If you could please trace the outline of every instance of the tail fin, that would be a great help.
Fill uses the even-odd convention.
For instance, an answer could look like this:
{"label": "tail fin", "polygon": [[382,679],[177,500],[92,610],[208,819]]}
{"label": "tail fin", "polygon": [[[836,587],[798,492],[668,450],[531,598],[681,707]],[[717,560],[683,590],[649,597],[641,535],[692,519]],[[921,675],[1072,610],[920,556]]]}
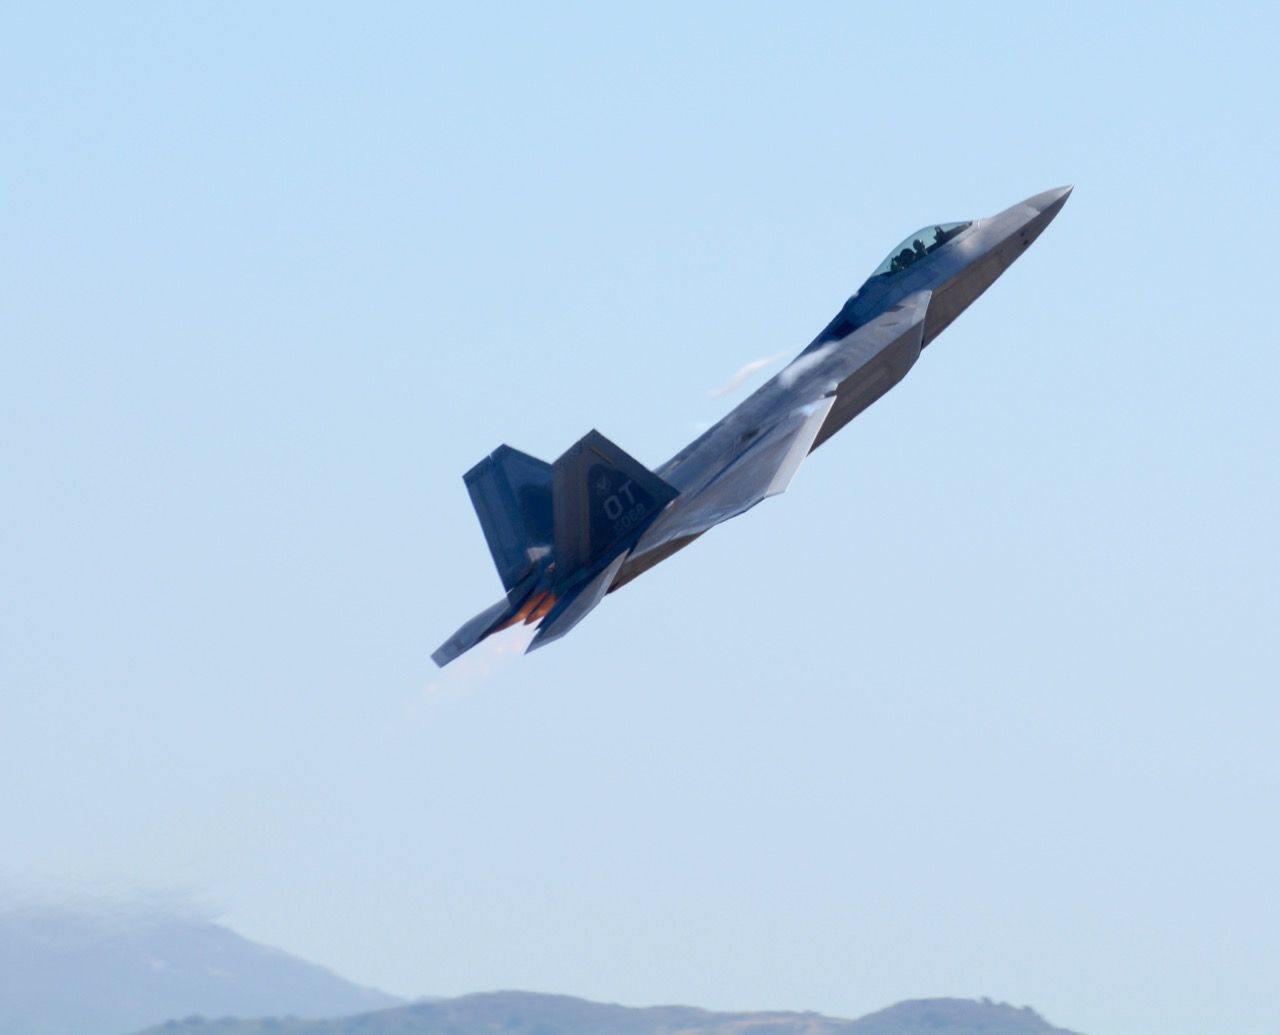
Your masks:
{"label": "tail fin", "polygon": [[546,567],[554,541],[551,465],[503,444],[463,476],[504,588],[509,591],[540,567]]}
{"label": "tail fin", "polygon": [[594,429],[557,459],[552,469],[554,506],[554,550],[558,583],[591,568],[624,545],[631,545],[678,492]]}
{"label": "tail fin", "polygon": [[437,665],[444,666],[494,632],[520,621],[541,623],[531,649],[564,635],[604,597],[634,542],[679,492],[594,430],[551,465],[503,445],[463,476],[507,594],[505,598],[464,625],[432,655]]}

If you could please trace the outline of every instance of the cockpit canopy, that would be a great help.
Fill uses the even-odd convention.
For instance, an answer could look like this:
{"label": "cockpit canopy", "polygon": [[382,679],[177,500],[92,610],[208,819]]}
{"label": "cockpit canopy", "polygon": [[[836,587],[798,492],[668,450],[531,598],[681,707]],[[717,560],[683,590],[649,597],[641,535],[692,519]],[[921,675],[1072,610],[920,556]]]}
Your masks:
{"label": "cockpit canopy", "polygon": [[899,273],[939,248],[971,225],[971,221],[954,223],[937,224],[923,228],[904,240],[899,246],[892,251],[873,273],[872,277]]}

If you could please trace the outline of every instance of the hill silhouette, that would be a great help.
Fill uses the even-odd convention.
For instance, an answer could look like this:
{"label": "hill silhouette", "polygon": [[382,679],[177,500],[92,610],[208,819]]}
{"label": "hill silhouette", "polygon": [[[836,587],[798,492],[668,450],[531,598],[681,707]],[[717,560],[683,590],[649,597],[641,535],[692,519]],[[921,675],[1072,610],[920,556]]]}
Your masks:
{"label": "hill silhouette", "polygon": [[196,1014],[249,1017],[284,1014],[319,1018],[375,1010],[402,1002],[392,996],[357,986],[322,968],[248,940],[215,923],[128,907],[120,910],[36,907],[0,908],[0,1035],[120,1035],[173,1018]]}
{"label": "hill silhouette", "polygon": [[499,992],[417,1003],[355,1016],[321,1021],[274,1018],[258,1020],[189,1018],[155,1027],[139,1035],[1074,1035],[1053,1026],[1028,1008],[958,999],[909,1000],[855,1021],[832,1018],[813,1013],[768,1012],[720,1013],[682,1006],[635,1008],[596,1003],[571,997],[518,992]]}

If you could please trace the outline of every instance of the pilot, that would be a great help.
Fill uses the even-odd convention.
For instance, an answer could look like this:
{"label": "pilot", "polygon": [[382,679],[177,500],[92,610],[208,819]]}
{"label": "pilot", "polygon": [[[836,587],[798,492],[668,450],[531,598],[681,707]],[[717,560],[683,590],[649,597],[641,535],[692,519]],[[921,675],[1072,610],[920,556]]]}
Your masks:
{"label": "pilot", "polygon": [[919,259],[924,257],[927,251],[925,246],[921,240],[917,238],[913,242],[912,246],[914,251],[914,258]]}

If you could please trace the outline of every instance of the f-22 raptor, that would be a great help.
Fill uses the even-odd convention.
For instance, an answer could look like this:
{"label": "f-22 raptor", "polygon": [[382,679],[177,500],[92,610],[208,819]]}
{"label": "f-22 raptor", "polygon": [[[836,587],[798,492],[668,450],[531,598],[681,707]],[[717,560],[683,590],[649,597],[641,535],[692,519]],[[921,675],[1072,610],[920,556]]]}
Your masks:
{"label": "f-22 raptor", "polygon": [[926,226],[896,247],[821,332],[789,365],[666,463],[650,471],[594,429],[551,464],[503,445],[465,474],[464,479],[507,595],[463,626],[432,657],[442,667],[494,632],[521,622],[538,626],[529,651],[564,636],[606,596],[695,540],[707,530],[786,490],[803,459],[900,381],[929,344],[1021,255],[1061,210],[1073,188],[1065,187],[1039,193],[989,218]]}

